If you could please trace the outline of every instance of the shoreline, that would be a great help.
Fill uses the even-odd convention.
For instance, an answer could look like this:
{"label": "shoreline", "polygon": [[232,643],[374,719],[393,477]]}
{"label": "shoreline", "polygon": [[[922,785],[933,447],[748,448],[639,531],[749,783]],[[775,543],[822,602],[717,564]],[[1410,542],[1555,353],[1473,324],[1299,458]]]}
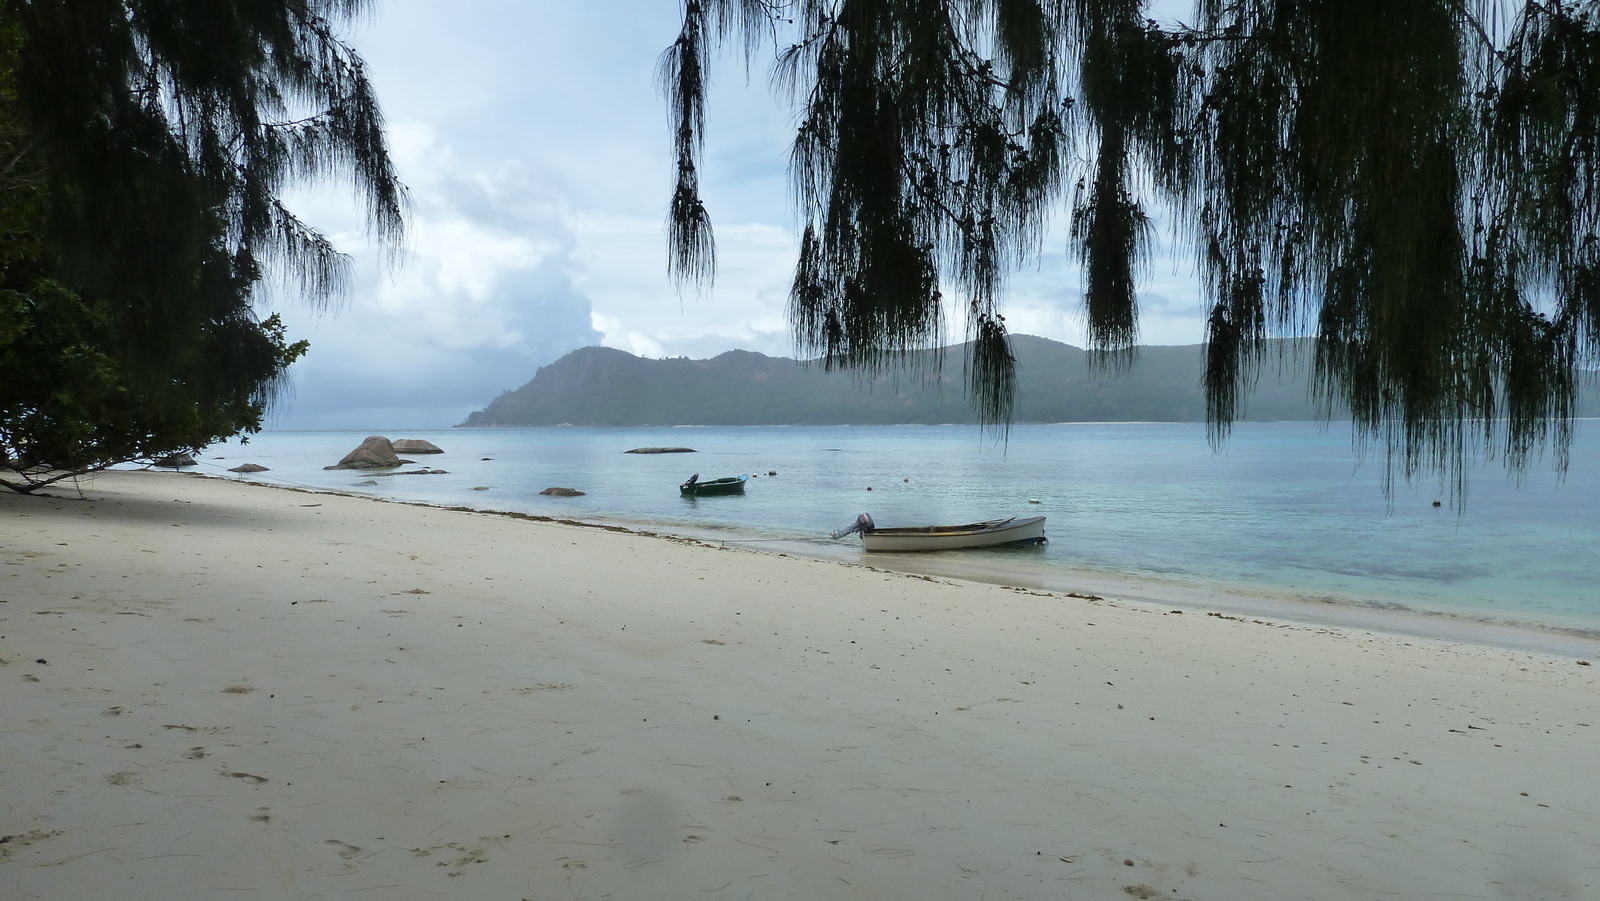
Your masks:
{"label": "shoreline", "polygon": [[[1330,598],[1371,613],[1396,603],[1416,613],[1392,628],[1414,633],[1428,628],[1414,620],[1446,613],[1504,633],[1484,640],[1542,647],[1544,634],[1584,637],[1600,625],[1585,559],[1600,534],[1585,512],[1600,492],[1593,442],[1575,449],[1573,480],[1559,489],[1534,477],[1524,488],[1497,487],[1498,471],[1478,472],[1471,514],[1429,509],[1427,485],[1384,508],[1376,489],[1342,464],[1349,449],[1301,423],[1272,423],[1250,432],[1223,455],[1188,454],[1199,433],[1121,427],[1078,440],[1053,425],[1041,427],[1007,452],[973,443],[969,431],[936,427],[800,429],[791,440],[780,430],[726,428],[694,442],[706,459],[624,457],[621,448],[650,444],[681,444],[663,429],[481,430],[448,438],[446,455],[424,461],[451,471],[424,479],[341,478],[308,461],[331,462],[361,438],[356,432],[284,433],[246,447],[220,446],[200,462],[203,470],[252,459],[275,468],[262,477],[398,499],[525,512],[717,539],[824,536],[864,508],[885,524],[969,521],[1025,511],[1049,514],[1051,539],[1034,586],[1100,576],[1120,584],[1130,578],[1160,587],[1163,595],[1194,588],[1253,600],[1235,606],[1242,612],[1360,625],[1324,601]],[[674,485],[693,468],[761,473],[776,467],[784,478],[756,484],[739,503],[679,503]],[[572,485],[591,496],[558,501],[533,495],[546,485]],[[857,553],[806,540],[794,551],[830,559]],[[1153,460],[1181,476],[1127,482]],[[977,576],[1002,585],[1032,568],[1023,554],[1000,577]],[[1281,598],[1284,609],[1262,609],[1262,595]],[[906,429],[918,432],[914,448],[907,444]],[[876,485],[880,494],[862,494],[861,485]],[[989,476],[1003,462],[1005,478]],[[1020,506],[1037,496],[1043,507]]]}
{"label": "shoreline", "polygon": [[1599,882],[1600,787],[1592,777],[1598,670],[1560,655],[1232,616],[1183,615],[1134,599],[1075,597],[711,546],[695,541],[208,479],[116,473],[93,486],[90,499],[0,497],[0,678],[7,685],[0,791],[0,885],[15,898],[116,897],[139,901],[251,891],[266,898],[583,897],[886,899],[1047,897],[1361,901],[1380,896],[1592,898]]}
{"label": "shoreline", "polygon": [[141,469],[150,472],[243,483],[265,488],[342,496],[365,500],[633,533],[644,537],[685,538],[713,545],[863,567],[897,573],[943,577],[1002,587],[1018,587],[1067,595],[1091,593],[1157,606],[1209,607],[1225,615],[1274,618],[1314,627],[1329,626],[1420,638],[1436,638],[1515,650],[1530,650],[1572,657],[1600,657],[1600,626],[1553,617],[1520,619],[1380,597],[1299,590],[1263,584],[1246,584],[1096,568],[1036,564],[1022,556],[1005,558],[949,552],[930,554],[866,554],[855,544],[840,544],[819,538],[770,537],[770,530],[653,521],[616,513],[584,519],[468,505],[406,500],[306,484],[272,483],[256,477]]}

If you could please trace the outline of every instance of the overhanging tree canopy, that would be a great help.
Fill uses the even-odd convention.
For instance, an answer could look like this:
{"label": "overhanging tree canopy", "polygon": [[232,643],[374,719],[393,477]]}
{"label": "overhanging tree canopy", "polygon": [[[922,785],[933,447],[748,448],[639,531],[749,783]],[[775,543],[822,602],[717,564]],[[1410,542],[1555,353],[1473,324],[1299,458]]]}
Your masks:
{"label": "overhanging tree canopy", "polygon": [[[375,238],[393,247],[402,232],[403,193],[388,156],[379,110],[360,59],[336,29],[368,6],[368,0],[0,0],[0,467],[21,475],[47,468],[80,470],[205,443],[258,426],[287,366],[305,347],[287,344],[275,318],[258,319],[253,294],[263,278],[276,277],[313,303],[326,304],[342,288],[347,263],[326,238],[290,213],[281,196],[291,185],[334,179],[354,188]],[[6,486],[37,488],[38,478]]]}
{"label": "overhanging tree canopy", "polygon": [[1118,361],[1137,339],[1137,277],[1149,245],[1152,208],[1171,210],[1179,239],[1194,249],[1207,310],[1205,390],[1213,439],[1224,439],[1272,337],[1315,335],[1314,387],[1326,409],[1349,409],[1359,438],[1388,449],[1388,475],[1448,474],[1457,493],[1475,451],[1498,452],[1514,470],[1547,446],[1564,467],[1579,380],[1600,361],[1600,9],[1596,0],[1198,0],[1191,25],[1153,22],[1142,0],[685,0],[683,31],[660,65],[673,116],[678,173],[669,219],[669,266],[684,280],[709,280],[715,262],[710,220],[697,192],[708,69],[718,44],[737,39],[749,55],[772,43],[777,81],[801,111],[789,167],[805,228],[789,304],[797,344],[830,365],[878,369],[942,339],[941,290],[954,288],[966,305],[969,395],[990,422],[1008,422],[1017,380],[999,304],[1007,272],[1038,247],[1052,213],[1067,212],[1072,249],[1084,266],[1084,308],[1090,347]]}

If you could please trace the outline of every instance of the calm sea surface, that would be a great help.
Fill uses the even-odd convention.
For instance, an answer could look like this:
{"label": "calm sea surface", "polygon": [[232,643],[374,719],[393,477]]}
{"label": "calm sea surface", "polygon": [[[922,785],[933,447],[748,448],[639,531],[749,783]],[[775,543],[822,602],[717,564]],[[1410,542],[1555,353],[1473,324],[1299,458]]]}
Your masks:
{"label": "calm sea surface", "polygon": [[[1007,444],[995,444],[970,426],[494,429],[389,434],[431,440],[447,453],[413,458],[449,474],[377,477],[357,471],[323,471],[366,437],[358,432],[271,432],[207,449],[200,470],[216,474],[245,461],[272,467],[251,479],[409,500],[627,523],[730,539],[819,539],[866,511],[882,526],[964,522],[1016,515],[1047,515],[1048,546],[975,552],[1016,566],[1104,570],[1210,584],[1590,629],[1600,628],[1600,422],[1584,421],[1564,481],[1545,464],[1533,466],[1519,487],[1494,462],[1472,474],[1465,512],[1431,505],[1441,494],[1437,483],[1398,487],[1391,502],[1380,492],[1381,459],[1357,467],[1347,426],[1300,423],[1239,424],[1225,453],[1212,454],[1200,424],[1069,424],[1016,426]],[[703,478],[756,473],[743,497],[682,499],[675,486],[696,471]],[[628,455],[629,447],[690,445],[696,454]],[[588,492],[570,500],[538,495],[552,485]],[[845,544],[827,553],[864,557]]]}

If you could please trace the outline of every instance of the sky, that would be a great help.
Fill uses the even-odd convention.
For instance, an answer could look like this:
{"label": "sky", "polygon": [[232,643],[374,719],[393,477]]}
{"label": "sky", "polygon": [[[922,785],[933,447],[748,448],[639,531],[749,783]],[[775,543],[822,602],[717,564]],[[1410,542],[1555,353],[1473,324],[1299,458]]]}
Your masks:
{"label": "sky", "polygon": [[[291,369],[292,385],[268,421],[281,429],[421,429],[449,427],[573,349],[599,344],[641,355],[704,358],[736,348],[789,357],[795,352],[784,311],[798,243],[786,172],[793,111],[768,85],[770,54],[746,67],[742,52],[730,48],[714,71],[702,189],[715,229],[719,270],[712,290],[680,292],[666,272],[664,221],[673,175],[667,112],[653,75],[660,54],[678,34],[678,0],[378,0],[374,13],[345,33],[366,61],[387,121],[392,154],[412,199],[407,239],[397,260],[380,252],[362,230],[360,211],[337,186],[309,186],[289,195],[289,205],[351,256],[354,276],[347,296],[321,312],[295,297],[269,292],[263,299],[312,350]],[[1067,256],[1064,224],[1058,221],[1040,256],[1010,278],[1004,313],[1012,330],[1082,345],[1079,267]],[[1156,254],[1141,287],[1141,343],[1188,344],[1201,340],[1202,311],[1191,264],[1166,250],[1167,234],[1158,229]]]}

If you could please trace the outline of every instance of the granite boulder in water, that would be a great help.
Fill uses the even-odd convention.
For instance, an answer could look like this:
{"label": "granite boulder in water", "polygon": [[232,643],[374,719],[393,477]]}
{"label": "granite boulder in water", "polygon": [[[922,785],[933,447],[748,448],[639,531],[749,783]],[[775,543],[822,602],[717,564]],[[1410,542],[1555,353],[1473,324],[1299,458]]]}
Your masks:
{"label": "granite boulder in water", "polygon": [[443,450],[430,442],[422,439],[401,439],[393,442],[393,448],[397,454],[443,454]]}
{"label": "granite boulder in water", "polygon": [[550,487],[540,492],[541,495],[561,497],[568,497],[583,496],[587,493],[575,489],[564,487]]}
{"label": "granite boulder in water", "polygon": [[386,468],[399,466],[401,462],[390,440],[383,436],[369,436],[360,446],[350,452],[337,465],[324,467],[328,470],[349,469],[367,469]]}

